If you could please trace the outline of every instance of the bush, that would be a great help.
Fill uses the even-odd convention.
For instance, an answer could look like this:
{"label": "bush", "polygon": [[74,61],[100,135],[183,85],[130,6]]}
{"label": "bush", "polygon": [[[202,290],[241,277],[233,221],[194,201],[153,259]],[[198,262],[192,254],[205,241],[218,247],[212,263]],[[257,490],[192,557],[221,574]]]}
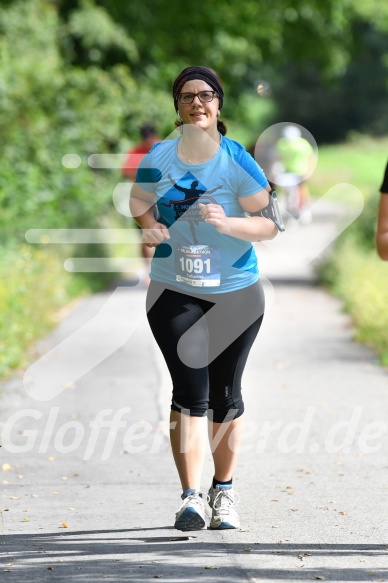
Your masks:
{"label": "bush", "polygon": [[[0,124],[1,130],[0,153],[0,244],[2,249],[0,259],[0,378],[24,361],[27,347],[53,324],[53,314],[78,293],[98,290],[118,274],[96,273],[70,275],[63,268],[64,250],[26,245],[25,231],[38,228],[89,228],[110,227],[108,218],[114,211],[112,195],[119,178],[118,171],[91,169],[88,164],[89,154],[119,152],[124,140],[137,135],[139,125],[155,114],[166,120],[171,107],[170,101],[158,92],[139,86],[131,73],[131,59],[136,59],[136,51],[130,39],[112,19],[89,2],[83,2],[68,23],[62,20],[57,4],[49,0],[19,0],[0,4]],[[72,249],[68,256],[104,257],[112,253],[108,245],[86,245]],[[61,160],[66,153],[79,155],[80,166],[66,169]],[[110,56],[120,52],[119,61],[105,68],[104,50]],[[91,57],[86,64],[71,58],[78,49]]]}
{"label": "bush", "polygon": [[[91,228],[100,226],[101,219],[112,207],[112,193],[117,179],[110,170],[91,170],[88,164],[89,154],[117,152],[129,130],[137,136],[138,125],[147,114],[167,118],[167,101],[156,92],[150,96],[145,88],[139,88],[130,71],[131,44],[129,40],[123,48],[128,56],[127,64],[120,63],[105,69],[93,64],[86,66],[72,64],[65,49],[75,33],[80,44],[90,50],[97,50],[93,43],[100,42],[99,51],[108,50],[122,38],[123,30],[96,7],[96,19],[92,19],[93,8],[86,3],[83,9],[79,9],[69,24],[62,23],[53,3],[42,0],[23,0],[6,7],[0,7],[0,31],[3,35],[0,51],[2,78],[0,85],[0,125],[2,129],[0,152],[2,163],[0,178],[0,238],[2,242],[12,239],[22,242],[28,228]],[[81,163],[76,169],[63,168],[62,157],[69,153],[78,155]]]}
{"label": "bush", "polygon": [[388,312],[387,308],[388,266],[379,259],[375,250],[375,233],[377,196],[373,196],[367,201],[362,214],[341,236],[338,240],[333,254],[319,269],[322,281],[329,285],[330,289],[344,301],[344,308],[351,316],[356,329],[355,336],[358,341],[365,343],[372,347],[380,357],[382,364],[388,365]]}
{"label": "bush", "polygon": [[0,262],[0,378],[6,377],[13,368],[25,364],[30,356],[28,350],[34,340],[42,335],[56,323],[56,316],[59,309],[73,298],[87,292],[88,288],[80,279],[76,279],[63,270],[63,258],[46,249],[33,248],[26,245],[16,249],[8,249],[2,256]]}

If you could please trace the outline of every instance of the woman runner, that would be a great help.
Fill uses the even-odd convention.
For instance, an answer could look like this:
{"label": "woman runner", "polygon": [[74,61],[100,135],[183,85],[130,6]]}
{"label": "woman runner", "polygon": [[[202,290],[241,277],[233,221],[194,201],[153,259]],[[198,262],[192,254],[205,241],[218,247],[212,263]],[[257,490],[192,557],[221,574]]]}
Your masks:
{"label": "woman runner", "polygon": [[[170,423],[170,439],[174,459],[182,486],[182,501],[175,518],[175,529],[194,530],[205,527],[205,501],[212,507],[211,529],[239,529],[239,517],[236,509],[237,497],[232,481],[238,453],[244,409],[241,390],[241,379],[249,352],[262,323],[264,308],[264,297],[254,249],[251,242],[273,239],[279,231],[271,217],[270,188],[262,170],[241,144],[225,137],[226,127],[219,118],[225,94],[220,79],[211,68],[195,66],[184,69],[174,81],[172,93],[180,131],[179,137],[156,144],[140,165],[131,195],[131,211],[144,233],[145,243],[156,248],[151,267],[151,281],[147,295],[147,309],[149,324],[169,369],[173,384]],[[207,437],[209,437],[214,464],[214,477],[207,496],[201,492],[201,476]],[[154,219],[153,205],[157,205],[159,220]]]}

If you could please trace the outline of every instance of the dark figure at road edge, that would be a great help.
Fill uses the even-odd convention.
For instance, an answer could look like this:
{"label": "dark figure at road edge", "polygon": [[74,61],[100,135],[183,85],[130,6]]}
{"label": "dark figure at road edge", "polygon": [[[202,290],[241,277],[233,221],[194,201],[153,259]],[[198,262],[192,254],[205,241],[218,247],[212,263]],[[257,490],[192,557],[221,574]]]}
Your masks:
{"label": "dark figure at road edge", "polygon": [[381,193],[378,215],[376,239],[377,250],[380,256],[384,260],[388,260],[388,162],[387,164],[383,181],[380,189]]}

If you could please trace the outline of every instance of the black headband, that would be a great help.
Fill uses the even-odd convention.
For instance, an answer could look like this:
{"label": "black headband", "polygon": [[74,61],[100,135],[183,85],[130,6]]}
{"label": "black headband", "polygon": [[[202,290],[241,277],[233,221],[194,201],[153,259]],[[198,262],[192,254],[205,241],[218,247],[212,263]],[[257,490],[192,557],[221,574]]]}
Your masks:
{"label": "black headband", "polygon": [[182,88],[187,81],[200,79],[209,84],[215,92],[219,95],[219,109],[222,110],[224,93],[221,83],[216,74],[212,70],[205,67],[197,66],[193,66],[185,69],[179,74],[174,83],[172,91],[176,111],[178,111],[178,98]]}

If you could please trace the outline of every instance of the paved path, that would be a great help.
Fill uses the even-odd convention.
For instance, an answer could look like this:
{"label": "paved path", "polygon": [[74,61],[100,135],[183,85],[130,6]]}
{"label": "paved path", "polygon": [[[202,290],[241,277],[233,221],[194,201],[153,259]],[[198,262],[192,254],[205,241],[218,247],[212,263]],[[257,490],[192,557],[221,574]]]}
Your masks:
{"label": "paved path", "polygon": [[[65,581],[87,582],[112,581],[150,582],[156,579],[170,583],[194,581],[388,581],[388,508],[387,407],[388,375],[368,348],[352,342],[352,327],[339,302],[316,286],[309,254],[313,241],[320,253],[337,228],[330,212],[317,214],[313,223],[279,239],[274,253],[258,245],[269,305],[261,332],[252,351],[244,379],[246,410],[246,433],[234,483],[240,495],[241,530],[224,532],[206,531],[182,533],[171,528],[181,492],[166,437],[169,394],[169,381],[144,317],[145,292],[137,287],[123,288],[83,300],[37,348],[46,359],[34,364],[26,374],[27,393],[19,376],[4,385],[1,402],[2,420],[1,580],[18,582]],[[208,453],[202,487],[208,489],[212,471]]]}

